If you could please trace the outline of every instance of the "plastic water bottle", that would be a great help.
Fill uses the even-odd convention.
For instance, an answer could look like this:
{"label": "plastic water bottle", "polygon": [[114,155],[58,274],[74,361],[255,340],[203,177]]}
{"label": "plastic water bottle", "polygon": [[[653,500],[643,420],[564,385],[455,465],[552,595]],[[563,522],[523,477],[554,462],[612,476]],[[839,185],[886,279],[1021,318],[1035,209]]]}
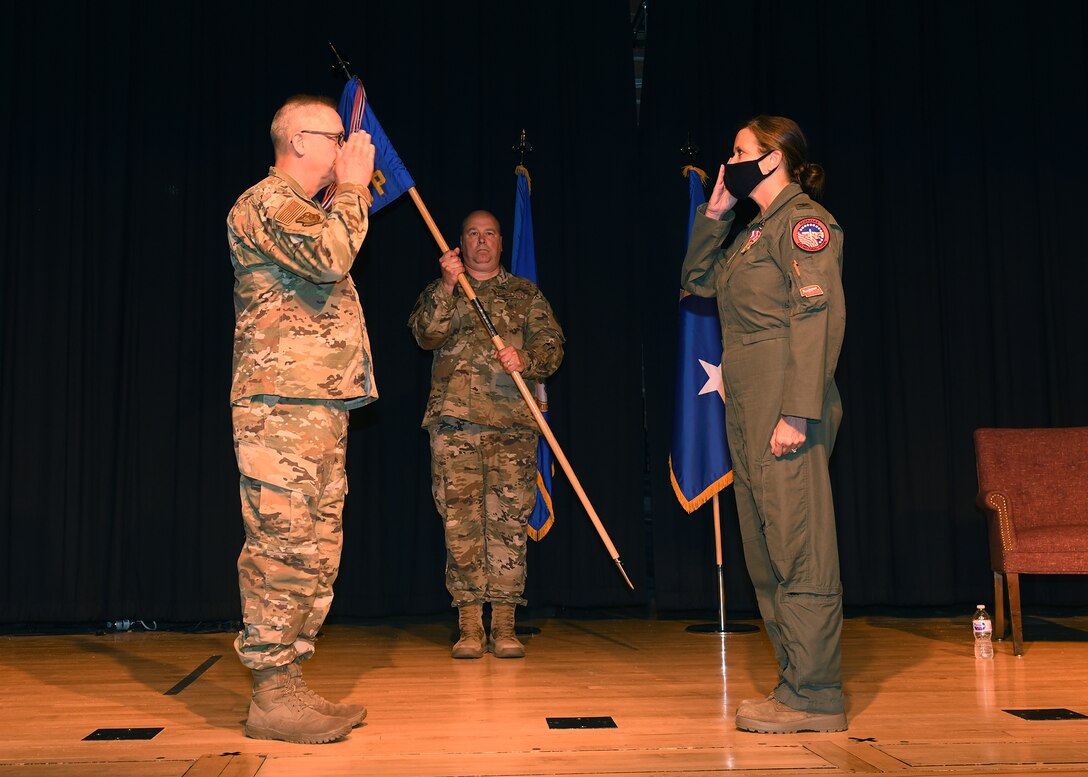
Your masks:
{"label": "plastic water bottle", "polygon": [[979,604],[972,620],[974,639],[974,650],[976,659],[992,659],[993,655],[992,634],[992,621],[983,604]]}

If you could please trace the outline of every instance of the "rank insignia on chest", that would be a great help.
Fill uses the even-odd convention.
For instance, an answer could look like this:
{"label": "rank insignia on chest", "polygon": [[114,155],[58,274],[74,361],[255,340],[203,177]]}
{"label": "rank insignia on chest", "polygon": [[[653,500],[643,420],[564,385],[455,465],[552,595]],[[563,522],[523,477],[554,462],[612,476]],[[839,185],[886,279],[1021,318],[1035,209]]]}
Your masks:
{"label": "rank insignia on chest", "polygon": [[757,225],[751,232],[747,242],[742,248],[740,252],[742,254],[747,252],[759,239],[762,233],[762,225]]}
{"label": "rank insignia on chest", "polygon": [[829,240],[829,231],[827,227],[819,218],[807,218],[800,221],[794,226],[792,234],[794,244],[799,248],[807,252],[817,252],[825,248]]}

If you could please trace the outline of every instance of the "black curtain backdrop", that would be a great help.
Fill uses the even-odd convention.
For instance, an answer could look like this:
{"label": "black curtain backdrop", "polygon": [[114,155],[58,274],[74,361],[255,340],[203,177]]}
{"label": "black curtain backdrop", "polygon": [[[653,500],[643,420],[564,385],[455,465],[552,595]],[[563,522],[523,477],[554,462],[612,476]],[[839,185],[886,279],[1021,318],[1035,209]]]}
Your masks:
{"label": "black curtain backdrop", "polygon": [[[534,4],[516,2],[296,4],[256,3],[18,5],[0,30],[0,176],[0,328],[0,623],[87,622],[126,617],[181,622],[238,619],[235,561],[242,539],[228,402],[233,314],[224,218],[236,196],[263,176],[272,158],[267,126],[282,99],[299,91],[339,96],[344,76],[332,69],[331,40],[364,81],[372,105],[449,242],[456,242],[461,216],[481,206],[497,213],[511,245],[517,133],[528,130],[539,279],[569,337],[566,361],[550,384],[553,428],[637,586],[628,593],[562,472],[556,472],[557,525],[529,550],[531,606],[705,609],[717,607],[710,507],[688,517],[676,504],[667,476],[678,287],[687,209],[686,162],[714,172],[741,121],[760,111],[798,119],[829,179],[825,202],[845,228],[848,328],[838,376],[847,413],[832,463],[847,605],[962,606],[992,598],[984,524],[976,508],[971,430],[980,425],[1088,425],[1088,370],[1079,311],[1084,286],[1077,151],[1085,126],[1084,10],[1045,3],[943,3],[657,2],[650,8],[641,109],[636,119],[628,0]],[[344,556],[333,615],[362,617],[441,613],[447,608],[441,528],[430,497],[426,435],[420,428],[431,363],[406,330],[407,315],[419,290],[436,275],[438,249],[408,197],[377,213],[354,270],[370,329],[381,399],[352,415]],[[729,605],[754,610],[740,555],[731,490],[721,495]],[[1024,602],[1085,605],[1088,580],[1026,580]],[[693,161],[680,152],[689,131],[703,150]]]}

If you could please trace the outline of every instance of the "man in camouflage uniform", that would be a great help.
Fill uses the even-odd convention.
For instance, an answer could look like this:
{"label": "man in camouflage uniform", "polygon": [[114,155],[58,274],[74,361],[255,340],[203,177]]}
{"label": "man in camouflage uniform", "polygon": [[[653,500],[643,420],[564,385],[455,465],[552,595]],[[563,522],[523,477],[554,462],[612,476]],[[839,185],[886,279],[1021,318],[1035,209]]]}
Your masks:
{"label": "man in camouflage uniform", "polygon": [[[532,281],[510,274],[500,263],[502,244],[499,222],[491,213],[476,210],[463,221],[460,245],[440,256],[441,276],[422,290],[408,321],[418,345],[434,352],[430,395],[422,426],[428,430],[432,456],[432,494],[445,528],[447,587],[459,612],[460,638],[451,652],[454,658],[480,658],[484,651],[483,603],[491,602],[491,636],[488,646],[498,658],[524,657],[524,648],[514,633],[514,610],[524,600],[527,521],[536,500],[537,426],[510,373],[517,371],[528,380],[548,378],[558,367],[563,357],[563,333],[546,299]],[[462,272],[466,273],[473,290],[506,346],[496,353],[489,334],[456,282]]]}
{"label": "man in camouflage uniform", "polygon": [[[267,177],[241,195],[227,216],[228,237],[235,277],[234,293],[236,314],[231,401],[246,542],[237,561],[244,625],[234,644],[241,662],[253,672],[253,695],[245,728],[248,737],[320,744],[343,737],[366,715],[363,706],[328,702],[305,686],[299,663],[313,654],[315,638],[330,608],[342,550],[341,513],[347,487],[345,469],[348,411],[377,399],[369,343],[360,302],[349,271],[367,233],[374,148],[366,132],[354,132],[345,144],[342,122],[331,99],[301,95],[289,99],[274,116],[271,131],[276,160]],[[313,197],[332,182],[337,185],[327,212]]]}

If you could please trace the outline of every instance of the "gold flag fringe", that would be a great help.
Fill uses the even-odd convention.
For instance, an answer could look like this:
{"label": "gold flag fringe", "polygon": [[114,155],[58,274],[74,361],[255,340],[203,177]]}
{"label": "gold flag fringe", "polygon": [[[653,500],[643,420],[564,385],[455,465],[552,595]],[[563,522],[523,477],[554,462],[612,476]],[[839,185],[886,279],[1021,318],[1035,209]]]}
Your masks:
{"label": "gold flag fringe", "polygon": [[669,468],[670,480],[675,494],[682,507],[690,514],[708,501],[716,494],[733,483],[733,474],[732,470],[711,484],[699,494],[689,500],[684,495],[675,477],[670,454],[669,459]]}
{"label": "gold flag fringe", "polygon": [[682,176],[686,178],[690,171],[694,171],[699,175],[702,185],[705,186],[708,180],[708,176],[706,172],[695,166],[687,165],[682,168]]}
{"label": "gold flag fringe", "polygon": [[[523,165],[518,165],[515,169],[515,174],[523,173],[525,175],[527,182],[530,195],[531,193],[531,178],[527,169]],[[705,179],[705,173],[704,176]]]}

